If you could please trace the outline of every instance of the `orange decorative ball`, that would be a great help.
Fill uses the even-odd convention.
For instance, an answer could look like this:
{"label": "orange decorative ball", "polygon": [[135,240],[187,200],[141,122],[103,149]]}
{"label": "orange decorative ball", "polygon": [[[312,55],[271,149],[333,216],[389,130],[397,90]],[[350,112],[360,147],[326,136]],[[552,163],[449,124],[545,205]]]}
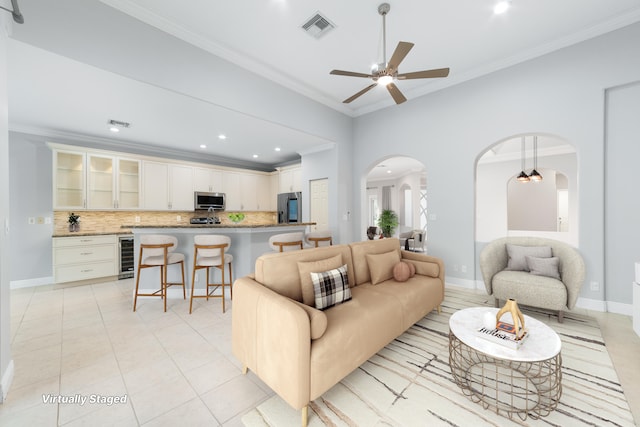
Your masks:
{"label": "orange decorative ball", "polygon": [[400,282],[404,282],[409,279],[411,275],[411,271],[408,263],[400,261],[394,266],[393,271],[393,276],[396,281]]}

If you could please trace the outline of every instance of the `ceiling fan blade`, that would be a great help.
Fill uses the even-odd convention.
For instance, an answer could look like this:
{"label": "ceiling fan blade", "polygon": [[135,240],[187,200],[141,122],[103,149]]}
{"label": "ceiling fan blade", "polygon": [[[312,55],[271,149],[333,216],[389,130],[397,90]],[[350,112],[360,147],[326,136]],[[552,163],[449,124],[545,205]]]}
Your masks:
{"label": "ceiling fan blade", "polygon": [[377,86],[377,83],[374,83],[370,85],[352,96],[344,100],[343,103],[349,103],[356,99],[373,88],[373,87]]}
{"label": "ceiling fan blade", "polygon": [[329,73],[333,75],[338,75],[356,77],[372,78],[373,77],[371,74],[367,74],[348,71],[338,70],[333,70]]}
{"label": "ceiling fan blade", "polygon": [[407,42],[400,41],[397,46],[391,58],[388,63],[387,68],[387,73],[392,74],[398,70],[399,65],[403,60],[415,44]]}
{"label": "ceiling fan blade", "polygon": [[406,101],[406,97],[402,94],[395,84],[391,83],[387,84],[387,88],[389,92],[393,98],[396,103],[396,104],[400,104]]}
{"label": "ceiling fan blade", "polygon": [[395,77],[400,80],[409,79],[434,78],[447,77],[449,73],[449,68],[443,68],[439,69],[435,69],[399,74]]}

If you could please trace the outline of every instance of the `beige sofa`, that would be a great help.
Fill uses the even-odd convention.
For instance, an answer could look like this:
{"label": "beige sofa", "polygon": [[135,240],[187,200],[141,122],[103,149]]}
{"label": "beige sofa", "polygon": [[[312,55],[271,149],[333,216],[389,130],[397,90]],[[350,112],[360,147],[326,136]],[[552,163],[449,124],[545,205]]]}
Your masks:
{"label": "beige sofa", "polygon": [[[243,371],[250,369],[292,407],[302,411],[302,424],[307,425],[307,404],[320,396],[394,339],[435,308],[439,310],[444,297],[444,265],[439,258],[400,250],[398,238],[384,239],[289,252],[265,254],[258,258],[254,275],[242,277],[235,282],[232,315],[232,351],[244,366]],[[331,259],[335,262],[336,256],[346,267],[352,299],[322,311],[303,303],[308,297],[308,271],[324,271]],[[397,259],[412,263],[416,268],[416,275],[401,283],[389,277],[389,264]]]}
{"label": "beige sofa", "polygon": [[[585,265],[582,257],[578,251],[566,243],[552,239],[526,236],[514,236],[497,239],[486,245],[480,253],[480,267],[487,293],[494,296],[496,307],[500,307],[500,300],[505,301],[510,298],[516,299],[519,304],[557,311],[559,323],[563,322],[563,312],[574,308],[585,278]],[[513,247],[540,248],[546,247],[551,249],[550,255],[556,259],[558,277],[554,277],[542,268],[533,272],[528,269],[508,268],[510,261],[507,244]]]}

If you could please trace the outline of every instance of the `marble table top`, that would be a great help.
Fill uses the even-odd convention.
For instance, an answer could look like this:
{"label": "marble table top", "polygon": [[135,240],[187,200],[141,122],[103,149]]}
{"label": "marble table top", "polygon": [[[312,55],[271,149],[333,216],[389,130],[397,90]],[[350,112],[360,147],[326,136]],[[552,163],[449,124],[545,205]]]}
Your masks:
{"label": "marble table top", "polygon": [[459,340],[475,350],[495,358],[513,361],[536,362],[547,360],[557,355],[561,350],[561,341],[557,333],[547,325],[529,316],[524,315],[526,328],[530,335],[518,349],[513,349],[491,342],[476,335],[476,330],[482,327],[484,314],[488,312],[495,317],[499,309],[487,307],[475,307],[456,311],[450,318],[449,324],[450,330]]}

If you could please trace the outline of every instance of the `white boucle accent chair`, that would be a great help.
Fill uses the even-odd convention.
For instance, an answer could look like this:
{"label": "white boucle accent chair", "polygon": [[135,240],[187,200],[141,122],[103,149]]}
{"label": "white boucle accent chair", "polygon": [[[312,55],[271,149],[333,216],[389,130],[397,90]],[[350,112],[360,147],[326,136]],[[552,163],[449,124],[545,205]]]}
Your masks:
{"label": "white boucle accent chair", "polygon": [[[484,283],[488,294],[494,296],[496,307],[500,307],[500,300],[505,301],[510,298],[516,299],[518,304],[558,311],[558,321],[562,324],[564,312],[574,308],[584,280],[585,268],[583,258],[577,250],[564,242],[546,238],[532,237],[514,237],[500,238],[491,242],[481,251],[479,260]],[[551,246],[552,256],[559,259],[558,268],[561,279],[532,274],[525,271],[514,271],[506,270],[509,259],[507,251],[507,244],[522,246]]]}

